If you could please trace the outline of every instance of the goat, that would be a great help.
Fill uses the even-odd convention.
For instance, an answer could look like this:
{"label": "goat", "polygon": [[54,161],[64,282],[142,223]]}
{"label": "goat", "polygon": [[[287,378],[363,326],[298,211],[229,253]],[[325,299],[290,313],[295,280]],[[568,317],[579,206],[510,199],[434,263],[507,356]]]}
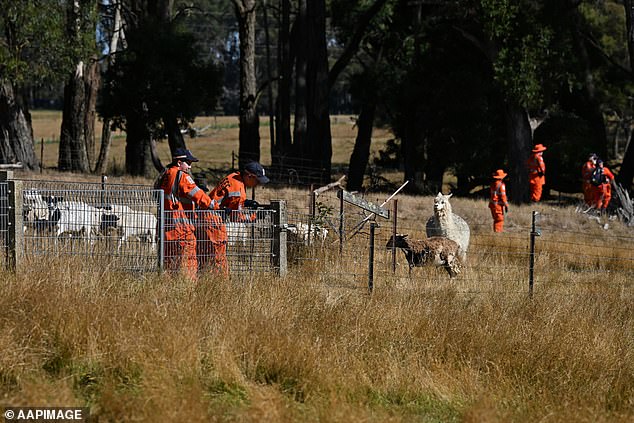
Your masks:
{"label": "goat", "polygon": [[426,233],[428,237],[443,237],[448,238],[456,242],[460,247],[459,255],[462,261],[465,261],[470,239],[470,231],[469,226],[466,221],[459,216],[452,212],[452,208],[449,200],[452,194],[443,195],[440,191],[434,200],[434,215],[429,218],[426,224]]}
{"label": "goat", "polygon": [[410,275],[413,267],[421,267],[428,264],[433,264],[437,266],[442,266],[448,273],[450,278],[456,276],[460,271],[460,262],[458,258],[458,253],[460,249],[459,244],[449,238],[441,237],[433,237],[423,240],[407,240],[407,234],[396,234],[396,237],[392,236],[386,244],[386,248],[390,249],[394,247],[399,248],[403,251],[408,262]]}

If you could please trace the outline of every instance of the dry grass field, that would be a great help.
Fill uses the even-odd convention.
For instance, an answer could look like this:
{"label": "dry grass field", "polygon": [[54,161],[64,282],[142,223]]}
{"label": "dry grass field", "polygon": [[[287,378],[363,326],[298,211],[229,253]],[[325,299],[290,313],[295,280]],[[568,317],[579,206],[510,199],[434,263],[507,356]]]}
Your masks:
{"label": "dry grass field", "polygon": [[[207,128],[200,136],[193,138],[185,137],[188,148],[201,160],[194,167],[194,171],[210,168],[219,169],[229,169],[232,163],[232,152],[238,153],[239,141],[238,118],[234,116],[222,116],[218,117],[199,117],[192,126],[198,129]],[[32,111],[32,118],[37,157],[41,157],[45,169],[57,167],[61,120],[61,111]],[[357,130],[350,116],[332,116],[331,122],[333,145],[333,165],[347,165],[353,148]],[[108,169],[108,175],[119,175],[124,167],[125,135],[117,132],[113,138]],[[260,117],[261,161],[265,166],[271,163],[268,117]],[[377,152],[391,136],[389,132],[383,129],[375,129],[374,134],[372,151]],[[158,143],[159,154],[164,164],[170,161],[169,148],[166,141]],[[100,144],[101,121],[96,122],[97,144]]]}
{"label": "dry grass field", "polygon": [[[195,283],[176,275],[112,273],[105,266],[91,265],[80,259],[40,259],[18,273],[3,272],[0,293],[0,406],[86,406],[98,421],[349,422],[634,422],[634,232],[613,220],[599,223],[554,202],[537,205],[542,236],[537,238],[535,295],[527,296],[527,244],[533,206],[512,207],[504,234],[491,234],[491,218],[485,201],[452,197],[453,209],[471,224],[472,235],[469,259],[461,275],[452,280],[436,268],[415,269],[410,279],[400,251],[396,274],[390,271],[390,253],[383,248],[392,228],[383,221],[377,231],[376,275],[373,294],[367,291],[367,231],[347,243],[340,255],[336,241],[315,252],[315,259],[292,265],[286,278],[257,275],[242,280],[203,276]],[[432,197],[399,196],[399,231],[424,237],[424,223],[432,209]],[[307,191],[261,188],[257,199],[287,198],[290,209],[306,209]],[[214,139],[189,142],[194,153],[204,150],[194,143],[215,143]],[[45,176],[52,179],[65,177],[48,170]],[[349,146],[338,149],[344,163]],[[221,141],[237,149],[236,139]],[[375,194],[377,203],[389,194]]]}

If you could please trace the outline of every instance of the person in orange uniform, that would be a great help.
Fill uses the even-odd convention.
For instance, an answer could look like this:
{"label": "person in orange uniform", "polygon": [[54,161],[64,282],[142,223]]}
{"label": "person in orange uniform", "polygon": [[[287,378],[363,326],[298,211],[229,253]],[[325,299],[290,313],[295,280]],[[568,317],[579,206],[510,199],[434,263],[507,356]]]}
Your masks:
{"label": "person in orange uniform", "polygon": [[593,186],[594,190],[594,203],[596,208],[602,212],[608,209],[607,208],[611,199],[611,185],[615,177],[613,173],[606,167],[605,168],[602,160],[598,159],[596,164],[597,168],[602,170],[603,174],[603,183],[598,186]]}
{"label": "person in orange uniform", "polygon": [[501,168],[492,174],[493,181],[490,188],[490,199],[489,206],[493,220],[493,228],[494,232],[503,232],[504,222],[504,213],[508,211],[508,203],[505,184],[503,180],[507,175]]}
{"label": "person in orange uniform", "polygon": [[[251,188],[261,184],[265,184],[269,182],[269,178],[266,176],[265,171],[260,163],[254,161],[246,163],[242,171],[234,172],[227,176],[214,188],[210,194],[214,208],[225,209],[235,211],[239,211],[246,207],[258,206],[254,200],[247,200],[246,195],[246,188]],[[252,220],[250,217],[245,220]]]}
{"label": "person in orange uniform", "polygon": [[[196,227],[195,231],[196,241],[196,249],[199,271],[211,271],[226,276],[228,275],[228,269],[226,253],[227,236],[226,227],[223,223],[221,214],[218,211],[208,210],[198,210],[196,213]],[[198,187],[206,193],[210,190],[202,180],[195,180]]]}
{"label": "person in orange uniform", "polygon": [[598,157],[595,153],[591,153],[588,158],[586,162],[582,167],[582,187],[584,198],[585,204],[589,205],[593,205],[593,185],[591,184],[591,180],[592,174],[595,168]]}
{"label": "person in orange uniform", "polygon": [[542,155],[547,148],[541,144],[536,144],[532,150],[532,153],[527,162],[527,165],[529,173],[529,178],[530,198],[532,202],[539,202],[541,199],[543,186],[545,183],[545,179],[546,167]]}
{"label": "person in orange uniform", "polygon": [[165,221],[165,233],[164,262],[166,270],[182,270],[195,281],[198,267],[196,255],[196,248],[195,227],[192,221],[194,205],[201,209],[213,209],[211,198],[207,195],[197,186],[189,173],[193,162],[198,161],[189,150],[180,148],[175,150],[171,162],[159,176],[155,184],[155,189],[162,189],[164,193],[164,208],[167,217]]}

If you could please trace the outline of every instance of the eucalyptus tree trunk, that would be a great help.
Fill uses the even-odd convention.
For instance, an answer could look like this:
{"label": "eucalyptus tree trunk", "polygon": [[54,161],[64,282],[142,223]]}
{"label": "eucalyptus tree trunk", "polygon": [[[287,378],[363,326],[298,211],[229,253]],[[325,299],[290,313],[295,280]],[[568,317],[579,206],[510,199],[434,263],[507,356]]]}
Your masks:
{"label": "eucalyptus tree trunk", "polygon": [[[617,180],[625,189],[631,189],[634,178],[634,144],[630,137],[621,166],[620,172],[617,176]],[[630,0],[624,0],[623,4],[625,9],[628,51],[629,54],[630,70],[631,79],[634,80],[634,1]]]}
{"label": "eucalyptus tree trunk", "polygon": [[509,199],[515,203],[523,203],[528,202],[529,198],[527,161],[529,157],[533,145],[530,125],[527,111],[519,105],[506,103],[504,108],[507,133],[508,159],[508,173]]}
{"label": "eucalyptus tree trunk", "polygon": [[[120,38],[123,39],[122,33],[123,29],[122,25],[121,6],[121,1],[114,0],[111,2],[114,9],[114,15],[112,31],[112,38],[110,39],[109,50],[109,54],[107,60],[107,65],[110,66],[114,63],[115,57],[119,44]],[[105,174],[112,138],[112,133],[109,119],[104,119],[102,127],[101,142],[99,154],[94,169],[94,173],[99,174]]]}
{"label": "eucalyptus tree trunk", "polygon": [[309,47],[307,63],[307,109],[308,143],[305,149],[305,157],[310,158],[309,162],[318,172],[319,182],[323,184],[330,182],[331,171],[332,143],[329,110],[329,71],[326,38],[326,6],[324,0],[312,0],[308,2],[307,14],[308,18],[307,33]]}
{"label": "eucalyptus tree trunk", "polygon": [[164,116],[163,119],[165,131],[167,135],[168,139],[168,143],[172,154],[179,148],[187,148],[182,134],[179,127],[177,118],[174,116]]}
{"label": "eucalyptus tree trunk", "polygon": [[[146,116],[141,113],[137,115],[126,116],[126,151],[125,164],[126,172],[132,175],[147,176],[153,176],[160,167],[155,167],[152,154],[153,133],[149,130]],[[155,1],[133,0],[123,9],[128,12],[126,15],[125,24],[131,27],[139,26],[147,19],[156,19],[163,22],[169,22],[172,16],[174,0],[159,0]],[[170,148],[174,145],[185,146],[184,141],[180,132],[176,135],[174,130],[178,131],[177,124],[170,119],[163,123],[169,132]]]}
{"label": "eucalyptus tree trunk", "polygon": [[376,108],[376,103],[374,97],[363,102],[357,122],[357,135],[352,154],[350,158],[349,169],[346,187],[349,191],[360,191],[362,188],[364,175],[369,160],[373,126]]}
{"label": "eucalyptus tree trunk", "polygon": [[290,32],[290,0],[281,0],[281,14],[278,41],[278,66],[280,74],[280,78],[278,83],[276,131],[276,141],[274,150],[271,151],[272,157],[272,163],[277,167],[282,166],[281,157],[290,155],[292,143],[290,126],[291,124],[291,96],[292,66],[293,58],[291,53]]}
{"label": "eucalyptus tree trunk", "polygon": [[[96,64],[86,64],[85,59],[80,59],[68,77],[64,90],[64,102],[58,158],[58,169],[63,171],[90,172],[90,160],[94,155],[94,125],[97,81]],[[80,25],[82,10],[86,5],[77,0],[68,3],[68,10],[66,20],[66,36],[69,43],[75,43],[82,37],[82,32],[88,30]]]}
{"label": "eucalyptus tree trunk", "polygon": [[233,0],[239,26],[240,48],[240,90],[239,121],[240,125],[239,134],[239,157],[240,167],[248,161],[253,160],[259,161],[260,154],[259,116],[256,108],[257,102],[256,68],[255,61],[256,4],[256,0]]}
{"label": "eucalyptus tree trunk", "polygon": [[33,170],[39,168],[34,149],[33,135],[29,112],[19,99],[12,84],[8,80],[0,79],[0,163],[14,163],[21,162],[25,169]]}
{"label": "eucalyptus tree trunk", "polygon": [[[94,120],[89,128],[85,127],[87,117],[90,113],[88,109],[87,99],[89,95],[86,91],[89,85],[84,82],[86,67],[85,62],[81,61],[77,64],[75,71],[69,78],[64,89],[64,104],[58,158],[58,167],[59,171],[90,172],[90,164],[86,147],[90,143],[94,144]],[[87,139],[88,135],[93,137],[92,142]]]}
{"label": "eucalyptus tree trunk", "polygon": [[308,128],[307,116],[308,112],[307,85],[307,57],[309,48],[307,30],[308,21],[307,10],[307,0],[299,0],[294,34],[295,40],[295,107],[293,137],[293,152],[296,157],[303,159],[306,148]]}
{"label": "eucalyptus tree trunk", "polygon": [[154,173],[154,164],[152,159],[151,142],[151,134],[143,119],[129,119],[126,129],[127,134],[126,138],[125,161],[125,172],[131,175],[144,176],[152,176]]}

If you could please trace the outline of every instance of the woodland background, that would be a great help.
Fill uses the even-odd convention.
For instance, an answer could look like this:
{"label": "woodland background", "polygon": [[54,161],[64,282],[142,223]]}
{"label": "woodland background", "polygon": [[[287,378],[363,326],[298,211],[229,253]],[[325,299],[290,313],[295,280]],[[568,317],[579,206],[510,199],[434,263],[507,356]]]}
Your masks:
{"label": "woodland background", "polygon": [[[367,190],[367,175],[373,167],[401,172],[410,193],[432,193],[442,187],[444,175],[451,174],[454,193],[469,194],[487,181],[492,170],[503,166],[509,173],[508,189],[513,202],[527,202],[527,174],[524,164],[533,143],[547,144],[548,186],[560,192],[578,192],[580,167],[588,153],[597,152],[617,173],[618,182],[631,189],[634,172],[634,148],[631,141],[634,33],[631,29],[634,12],[630,1],[428,0],[234,0],[148,1],[134,0],[20,1],[1,0],[0,77],[0,161],[35,170],[40,166],[30,110],[41,108],[62,108],[56,168],[62,171],[104,173],[107,169],[113,130],[125,136],[124,173],[152,177],[160,167],[160,142],[166,140],[170,151],[185,146],[210,127],[194,124],[195,118],[238,115],[240,164],[252,159],[268,162],[273,175],[294,175],[304,183],[329,183],[333,173],[332,114],[348,113],[354,118],[355,142],[345,170],[348,190]],[[371,154],[372,137],[378,128],[389,134],[382,149]]]}

